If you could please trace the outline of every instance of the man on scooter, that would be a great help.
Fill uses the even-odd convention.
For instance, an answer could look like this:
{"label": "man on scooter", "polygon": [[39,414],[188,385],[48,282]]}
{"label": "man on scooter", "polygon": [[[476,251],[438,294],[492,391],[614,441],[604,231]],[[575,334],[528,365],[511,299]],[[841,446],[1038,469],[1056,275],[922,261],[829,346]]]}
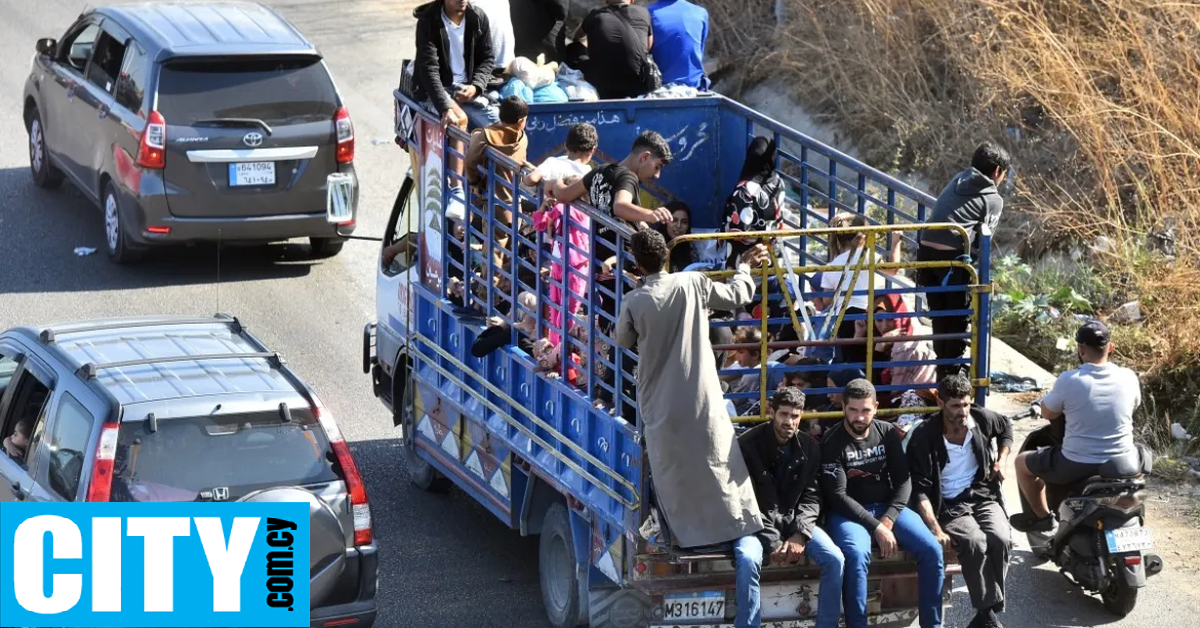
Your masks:
{"label": "man on scooter", "polygon": [[957,550],[962,571],[976,615],[967,628],[1003,628],[996,615],[1004,610],[1004,588],[1011,547],[1011,532],[1002,501],[1003,468],[1013,441],[1012,423],[1009,418],[990,410],[972,405],[973,388],[966,377],[955,373],[939,381],[937,402],[941,410],[915,428],[907,449],[916,509],[945,550],[951,542]]}
{"label": "man on scooter", "polygon": [[1041,402],[1042,416],[1052,421],[1065,420],[1065,427],[1062,448],[1046,447],[1019,454],[1015,460],[1015,468],[1020,489],[1033,511],[1014,514],[1009,520],[1013,528],[1022,532],[1034,531],[1052,533],[1057,529],[1057,522],[1047,503],[1045,484],[1068,485],[1097,474],[1101,465],[1113,457],[1136,454],[1133,432],[1133,412],[1141,402],[1140,382],[1135,372],[1110,362],[1109,357],[1113,349],[1108,328],[1097,319],[1083,325],[1076,334],[1080,367],[1060,375],[1050,393]]}

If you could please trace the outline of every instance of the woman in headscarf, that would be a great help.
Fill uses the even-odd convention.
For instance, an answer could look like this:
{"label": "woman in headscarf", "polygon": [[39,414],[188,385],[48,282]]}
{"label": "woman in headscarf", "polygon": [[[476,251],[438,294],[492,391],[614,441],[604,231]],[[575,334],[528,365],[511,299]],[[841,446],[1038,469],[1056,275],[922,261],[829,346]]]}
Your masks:
{"label": "woman in headscarf", "polygon": [[[776,170],[776,145],[774,140],[760,136],[755,138],[749,145],[737,185],[727,199],[725,208],[723,229],[724,233],[777,230],[782,228],[782,209],[785,197],[784,181]],[[731,261],[755,244],[754,240],[732,240],[727,259]]]}
{"label": "woman in headscarf", "polygon": [[[890,367],[887,362],[930,362],[936,359],[931,342],[927,340],[905,340],[896,342],[876,343],[874,350],[876,359],[882,359],[879,383],[883,385],[906,385],[918,389],[923,386],[928,394],[928,388],[936,383],[936,364],[924,364]],[[928,335],[930,331],[911,315],[892,318],[876,318],[876,339]],[[889,294],[876,298],[875,316],[898,314],[910,312],[900,294]],[[891,400],[893,407],[906,407],[900,403],[908,390],[899,390],[886,395],[884,401]],[[865,325],[859,333],[865,337]]]}

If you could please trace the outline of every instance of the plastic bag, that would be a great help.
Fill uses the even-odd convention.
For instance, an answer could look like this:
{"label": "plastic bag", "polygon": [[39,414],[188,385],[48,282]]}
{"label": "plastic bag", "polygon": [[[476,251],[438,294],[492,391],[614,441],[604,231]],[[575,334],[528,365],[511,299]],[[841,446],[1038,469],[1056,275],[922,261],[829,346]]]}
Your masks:
{"label": "plastic bag", "polygon": [[518,78],[512,78],[500,89],[500,97],[505,98],[515,95],[519,97],[527,103],[534,102],[534,92],[528,85]]}
{"label": "plastic bag", "polygon": [[540,64],[525,57],[518,57],[512,61],[509,67],[510,75],[524,82],[530,89],[535,90],[554,83],[558,68],[557,64]]}
{"label": "plastic bag", "polygon": [[533,102],[538,103],[564,103],[569,101],[567,93],[558,84],[553,83],[544,86],[533,91]]}
{"label": "plastic bag", "polygon": [[586,81],[582,72],[564,64],[560,65],[557,78],[558,85],[563,88],[569,99],[573,101],[596,101],[600,99],[596,88]]}

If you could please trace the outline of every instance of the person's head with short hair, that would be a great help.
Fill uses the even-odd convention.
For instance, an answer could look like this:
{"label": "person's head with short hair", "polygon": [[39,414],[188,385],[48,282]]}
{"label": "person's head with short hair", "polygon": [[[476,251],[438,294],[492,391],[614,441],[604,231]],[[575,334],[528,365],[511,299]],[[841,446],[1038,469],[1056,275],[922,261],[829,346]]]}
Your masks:
{"label": "person's head with short hair", "polygon": [[940,380],[938,387],[937,403],[942,412],[944,428],[959,430],[968,425],[972,403],[972,394],[973,390],[970,382],[965,376],[956,373],[947,376]]}
{"label": "person's head with short hair", "polygon": [[20,420],[14,427],[13,435],[13,444],[23,447],[27,446],[30,438],[30,426],[28,420]]}
{"label": "person's head with short hair", "polygon": [[632,254],[641,274],[646,275],[655,274],[661,272],[665,266],[668,258],[668,250],[664,236],[657,231],[650,229],[645,229],[635,233],[630,239],[629,246]]}
{"label": "person's head with short hair", "polygon": [[568,131],[565,143],[568,156],[571,160],[583,163],[589,163],[593,158],[598,146],[598,133],[595,127],[588,122],[574,124]]}
{"label": "person's head with short hair", "polygon": [[[828,371],[824,383],[826,387],[840,389],[844,389],[847,384],[855,379],[865,377],[865,373],[860,369],[856,368],[843,367],[841,368],[835,368]],[[835,406],[844,408],[844,401],[842,392],[829,393],[830,402]]]}
{"label": "person's head with short hair", "polygon": [[1114,347],[1111,341],[1111,334],[1109,328],[1102,322],[1098,320],[1090,320],[1077,330],[1076,338],[1078,357],[1081,363],[1101,364],[1105,363]]}
{"label": "person's head with short hair", "polygon": [[800,389],[793,387],[783,387],[775,392],[770,401],[771,420],[772,428],[777,443],[782,444],[787,442],[798,432],[803,416],[806,401],[804,393]]}
{"label": "person's head with short hair", "polygon": [[529,109],[527,103],[517,95],[510,95],[499,102],[499,114],[500,122],[521,131],[525,128]]}
{"label": "person's head with short hair", "polygon": [[626,164],[642,182],[658,179],[662,169],[673,161],[673,156],[668,141],[660,134],[650,129],[640,134],[634,142]]}
{"label": "person's head with short hair", "polygon": [[858,378],[847,383],[843,391],[843,407],[846,426],[851,435],[857,438],[864,437],[874,420],[878,405],[875,387],[868,379]]}
{"label": "person's head with short hair", "polygon": [[971,163],[972,167],[992,179],[999,186],[1005,179],[1011,162],[1009,154],[1003,147],[992,141],[985,141],[976,148]]}

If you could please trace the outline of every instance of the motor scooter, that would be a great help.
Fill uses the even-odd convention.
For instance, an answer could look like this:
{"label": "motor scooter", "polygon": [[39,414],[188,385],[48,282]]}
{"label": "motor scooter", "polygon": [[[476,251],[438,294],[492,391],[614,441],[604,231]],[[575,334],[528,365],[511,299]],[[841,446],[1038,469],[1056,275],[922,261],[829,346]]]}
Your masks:
{"label": "motor scooter", "polygon": [[[1150,529],[1145,527],[1145,477],[1152,469],[1152,451],[1145,445],[1137,442],[1135,455],[1114,458],[1101,465],[1098,474],[1070,485],[1046,485],[1047,502],[1059,525],[1054,532],[1026,532],[1033,555],[1039,558],[1052,561],[1069,581],[1089,592],[1099,594],[1105,607],[1117,616],[1125,617],[1135,606],[1139,589],[1145,586],[1148,577],[1158,574],[1164,566],[1161,556],[1152,552],[1153,542]],[[1045,446],[1061,447],[1065,426],[1061,419],[1029,433],[1019,451],[1032,451]],[[1030,411],[1018,416],[1041,418],[1040,405],[1034,404]],[[1031,512],[1023,493],[1020,498],[1024,512]]]}

